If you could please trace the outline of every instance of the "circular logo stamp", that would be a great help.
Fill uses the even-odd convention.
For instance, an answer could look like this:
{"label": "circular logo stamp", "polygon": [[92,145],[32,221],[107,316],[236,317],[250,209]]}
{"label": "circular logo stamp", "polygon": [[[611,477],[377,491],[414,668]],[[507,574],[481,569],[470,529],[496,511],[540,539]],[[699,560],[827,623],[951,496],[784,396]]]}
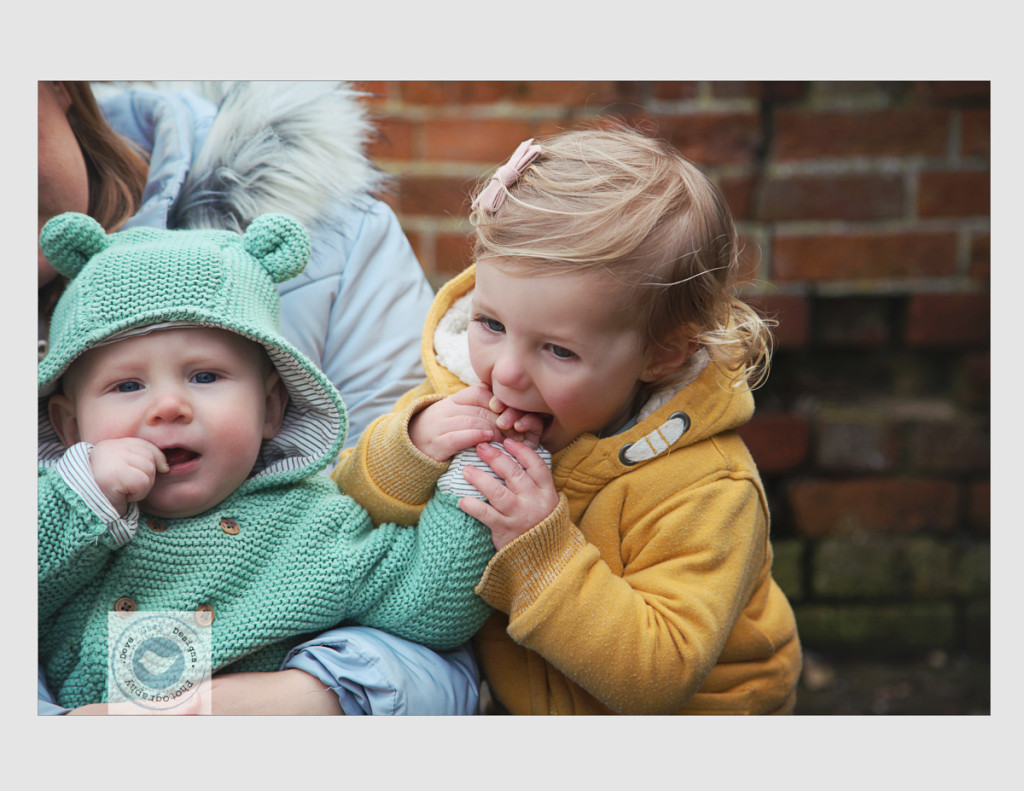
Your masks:
{"label": "circular logo stamp", "polygon": [[189,701],[198,691],[202,682],[210,677],[210,626],[198,624],[192,612],[161,611],[151,612],[109,613],[108,620],[108,702],[130,701],[144,708],[165,710],[178,707]]}

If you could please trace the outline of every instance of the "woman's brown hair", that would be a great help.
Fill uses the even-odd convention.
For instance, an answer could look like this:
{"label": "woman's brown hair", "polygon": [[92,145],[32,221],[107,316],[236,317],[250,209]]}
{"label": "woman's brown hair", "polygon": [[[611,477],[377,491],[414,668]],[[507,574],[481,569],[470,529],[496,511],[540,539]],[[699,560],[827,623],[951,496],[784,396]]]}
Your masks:
{"label": "woman's brown hair", "polygon": [[[116,133],[102,114],[89,83],[81,81],[66,81],[55,83],[66,92],[70,100],[67,116],[69,124],[83,153],[88,179],[88,214],[95,219],[109,232],[117,231],[125,221],[135,214],[140,206],[148,174],[148,161],[136,147]],[[64,278],[57,277],[40,290],[38,296],[41,315],[49,316],[64,287]]]}
{"label": "woman's brown hair", "polygon": [[115,231],[139,209],[148,173],[148,162],[138,149],[115,132],[103,116],[88,82],[70,81],[58,83],[71,97],[67,118],[84,156],[88,175],[89,199],[88,213],[109,232]]}

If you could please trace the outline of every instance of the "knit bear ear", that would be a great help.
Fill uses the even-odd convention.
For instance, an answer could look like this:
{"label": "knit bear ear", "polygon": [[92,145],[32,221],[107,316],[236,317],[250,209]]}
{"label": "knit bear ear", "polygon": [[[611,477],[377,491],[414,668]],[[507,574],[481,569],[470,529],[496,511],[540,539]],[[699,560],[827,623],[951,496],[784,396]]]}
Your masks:
{"label": "knit bear ear", "polygon": [[48,262],[59,272],[69,278],[74,278],[90,259],[107,248],[110,241],[103,227],[94,219],[85,214],[70,212],[52,217],[43,227],[40,237],[40,246]]}
{"label": "knit bear ear", "polygon": [[302,224],[290,217],[278,214],[264,214],[253,220],[249,225],[243,235],[243,246],[246,251],[258,260],[276,283],[283,282],[301,273],[307,263],[311,249],[310,235]]}

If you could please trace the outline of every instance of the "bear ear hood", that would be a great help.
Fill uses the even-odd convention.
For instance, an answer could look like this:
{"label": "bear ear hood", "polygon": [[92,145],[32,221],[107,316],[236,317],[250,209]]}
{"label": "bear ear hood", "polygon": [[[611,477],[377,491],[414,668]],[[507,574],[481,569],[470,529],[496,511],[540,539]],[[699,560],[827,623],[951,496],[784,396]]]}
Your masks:
{"label": "bear ear hood", "polygon": [[89,349],[135,335],[179,327],[214,327],[233,332],[262,345],[290,394],[282,431],[264,442],[260,471],[290,474],[296,479],[326,467],[339,452],[347,427],[344,405],[336,389],[319,368],[286,340],[280,330],[280,301],[276,285],[302,273],[311,252],[310,234],[300,222],[282,214],[265,214],[254,219],[243,233],[223,230],[169,230],[139,227],[107,234],[97,222],[86,215],[67,212],[46,222],[39,241],[48,261],[70,279],[51,317],[48,354],[40,361],[38,375],[40,464],[52,464],[64,450],[49,420],[47,403],[68,367]]}
{"label": "bear ear hood", "polygon": [[[297,221],[283,215],[265,214],[255,219],[248,227],[242,237],[242,246],[262,267],[274,283],[284,282],[303,272],[311,252],[311,242],[307,230]],[[40,238],[40,245],[46,258],[57,271],[70,279],[74,279],[91,259],[103,252],[112,244],[112,239],[95,219],[85,214],[70,212],[51,218],[43,227]]]}
{"label": "bear ear hood", "polygon": [[106,249],[110,245],[110,240],[102,226],[90,216],[78,213],[65,213],[52,218],[44,225],[40,238],[40,245],[47,260],[60,274],[72,279],[82,270],[89,260]]}
{"label": "bear ear hood", "polygon": [[301,273],[309,258],[311,250],[310,236],[304,227],[296,221],[282,215],[266,214],[255,219],[248,227],[243,235],[242,243],[245,250],[256,259],[275,283],[285,282]]}

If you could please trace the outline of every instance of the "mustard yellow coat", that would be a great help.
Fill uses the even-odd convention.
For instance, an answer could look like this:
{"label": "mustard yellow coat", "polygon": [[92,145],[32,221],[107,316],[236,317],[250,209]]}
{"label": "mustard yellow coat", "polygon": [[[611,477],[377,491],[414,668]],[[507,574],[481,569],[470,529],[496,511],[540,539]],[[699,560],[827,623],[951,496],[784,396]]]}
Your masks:
{"label": "mustard yellow coat", "polygon": [[[790,713],[801,666],[801,652],[792,608],[771,575],[772,554],[766,498],[755,464],[735,429],[753,416],[753,397],[747,388],[728,390],[724,374],[713,363],[665,405],[626,432],[605,438],[584,434],[553,457],[553,474],[561,503],[549,518],[499,551],[490,562],[476,590],[496,611],[473,640],[481,665],[496,698],[513,714]],[[454,301],[474,288],[474,269],[468,269],[441,289],[428,317],[422,350],[428,380],[404,396],[389,414],[375,421],[334,471],[334,479],[378,520],[414,524],[445,467],[420,453],[408,440],[407,425],[414,412],[466,385],[436,361],[432,341],[436,325]]]}

